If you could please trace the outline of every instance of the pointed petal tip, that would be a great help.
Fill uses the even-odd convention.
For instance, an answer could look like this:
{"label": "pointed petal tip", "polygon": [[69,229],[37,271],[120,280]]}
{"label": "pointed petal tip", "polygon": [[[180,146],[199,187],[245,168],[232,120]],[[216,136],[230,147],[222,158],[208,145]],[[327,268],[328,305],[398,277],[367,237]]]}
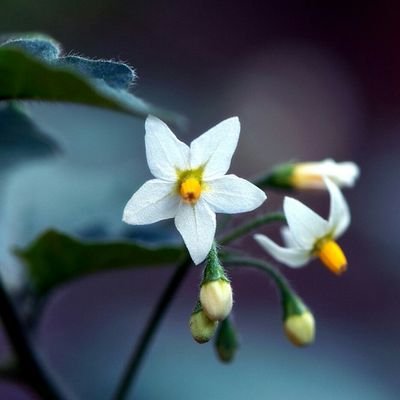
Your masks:
{"label": "pointed petal tip", "polygon": [[257,234],[253,236],[260,246],[276,260],[284,264],[289,267],[294,268],[304,267],[310,258],[309,253],[307,250],[300,248],[289,248],[280,246],[268,237],[261,234]]}

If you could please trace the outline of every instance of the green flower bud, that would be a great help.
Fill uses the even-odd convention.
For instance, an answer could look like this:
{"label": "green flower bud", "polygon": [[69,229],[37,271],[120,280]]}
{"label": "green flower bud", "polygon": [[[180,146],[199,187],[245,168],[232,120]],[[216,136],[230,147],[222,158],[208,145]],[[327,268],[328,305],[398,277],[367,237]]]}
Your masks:
{"label": "green flower bud", "polygon": [[232,295],[232,288],[223,268],[219,261],[217,248],[215,243],[214,243],[208,255],[206,266],[203,273],[203,279],[201,283],[200,296],[200,302],[202,307],[208,318],[214,321],[222,321],[228,316],[232,309],[233,300]]}
{"label": "green flower bud", "polygon": [[292,292],[285,292],[282,298],[282,303],[284,310],[284,330],[289,340],[295,345],[300,347],[309,345],[315,341],[315,320],[313,315],[301,299],[301,298]]}
{"label": "green flower bud", "polygon": [[309,345],[314,342],[315,336],[315,321],[313,315],[309,310],[303,313],[298,315],[292,315],[284,321],[284,330],[287,336],[291,342],[295,345],[300,347]]}
{"label": "green flower bud", "polygon": [[194,311],[189,321],[189,325],[192,336],[196,342],[201,343],[205,343],[209,341],[214,335],[216,331],[218,325],[218,321],[211,321],[200,307],[199,311]]}
{"label": "green flower bud", "polygon": [[215,347],[220,360],[227,363],[232,361],[234,357],[239,346],[239,342],[235,328],[230,318],[226,318],[225,320],[221,322],[218,328],[215,344]]}

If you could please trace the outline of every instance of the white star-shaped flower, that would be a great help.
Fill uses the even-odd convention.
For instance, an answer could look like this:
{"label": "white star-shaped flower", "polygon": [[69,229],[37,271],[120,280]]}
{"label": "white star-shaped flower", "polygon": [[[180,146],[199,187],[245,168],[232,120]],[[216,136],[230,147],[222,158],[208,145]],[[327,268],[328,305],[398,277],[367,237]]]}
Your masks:
{"label": "white star-shaped flower", "polygon": [[211,248],[215,236],[216,226],[216,212],[232,214],[254,210],[266,200],[266,194],[251,183],[234,175],[225,175],[230,166],[232,156],[237,146],[240,132],[240,123],[237,117],[228,119],[215,126],[190,143],[190,147],[177,139],[165,123],[152,115],[146,119],[145,127],[146,131],[145,140],[147,161],[151,172],[156,179],[149,180],[134,194],[125,207],[123,214],[123,222],[134,225],[150,224],[165,219],[174,218],[176,227],[181,235],[195,264],[201,263],[206,257]]}
{"label": "white star-shaped flower", "polygon": [[291,178],[292,186],[303,189],[325,189],[323,178],[328,177],[340,187],[352,187],[358,178],[360,173],[359,168],[354,162],[348,161],[338,163],[331,159],[327,159],[317,162],[307,162],[294,164],[293,171]]}
{"label": "white star-shaped flower", "polygon": [[255,240],[269,253],[277,260],[291,267],[300,267],[305,265],[308,261],[314,257],[319,257],[322,262],[333,272],[338,275],[345,271],[347,265],[347,261],[343,252],[335,240],[337,238],[343,234],[350,224],[350,214],[348,206],[338,186],[329,179],[325,177],[324,181],[330,194],[330,212],[329,219],[325,220],[309,208],[297,200],[289,197],[285,197],[284,202],[284,211],[288,226],[282,229],[282,234],[286,247],[281,247],[264,235],[258,234],[254,235]]}

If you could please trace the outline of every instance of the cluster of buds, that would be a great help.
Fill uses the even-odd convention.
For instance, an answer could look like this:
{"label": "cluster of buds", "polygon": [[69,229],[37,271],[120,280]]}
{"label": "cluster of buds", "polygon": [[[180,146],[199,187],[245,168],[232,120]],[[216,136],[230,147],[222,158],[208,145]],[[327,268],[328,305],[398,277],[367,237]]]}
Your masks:
{"label": "cluster of buds", "polygon": [[223,267],[220,263],[216,247],[214,243],[209,253],[200,288],[199,300],[195,308],[192,313],[189,324],[193,338],[200,343],[206,342],[213,337],[219,322],[225,320],[229,315],[232,309],[233,301],[232,289]]}

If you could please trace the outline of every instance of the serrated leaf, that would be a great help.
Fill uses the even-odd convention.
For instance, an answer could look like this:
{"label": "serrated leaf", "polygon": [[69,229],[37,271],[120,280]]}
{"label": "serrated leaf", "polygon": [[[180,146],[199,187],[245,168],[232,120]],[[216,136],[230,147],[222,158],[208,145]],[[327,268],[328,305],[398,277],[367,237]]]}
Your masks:
{"label": "serrated leaf", "polygon": [[179,247],[147,247],[139,244],[128,242],[84,242],[53,230],[49,230],[23,249],[15,250],[16,255],[23,261],[32,280],[34,287],[40,295],[44,295],[54,288],[71,280],[96,272],[121,268],[144,266],[151,266],[175,263],[183,256],[184,250]]}
{"label": "serrated leaf", "polygon": [[56,153],[59,149],[55,142],[32,121],[19,105],[11,104],[6,104],[0,105],[0,164],[2,167],[31,158],[48,156]]}
{"label": "serrated leaf", "polygon": [[150,114],[156,115],[168,122],[182,123],[182,118],[172,113],[161,111],[124,90],[110,87],[102,79],[100,82],[88,79],[76,73],[69,68],[63,68],[52,63],[47,63],[27,54],[20,49],[2,46],[0,50],[0,100],[35,100],[65,102],[69,102],[105,108],[143,118]]}

